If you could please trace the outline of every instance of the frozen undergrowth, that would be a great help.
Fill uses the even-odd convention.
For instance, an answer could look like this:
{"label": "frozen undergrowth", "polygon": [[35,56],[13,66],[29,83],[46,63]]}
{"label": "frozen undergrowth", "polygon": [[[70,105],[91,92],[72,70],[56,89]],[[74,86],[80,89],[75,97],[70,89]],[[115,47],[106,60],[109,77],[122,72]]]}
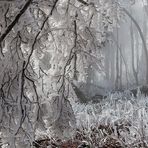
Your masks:
{"label": "frozen undergrowth", "polygon": [[[73,138],[69,136],[69,139],[77,140],[81,141],[85,140],[89,143],[91,148],[125,148],[147,148],[148,146],[148,97],[144,97],[143,95],[139,94],[136,98],[132,96],[126,94],[120,93],[116,93],[110,95],[99,103],[95,104],[90,103],[86,105],[87,104],[74,103],[73,101],[72,105],[77,122],[76,129],[76,134]],[[39,131],[37,137],[40,139],[44,139],[51,138],[50,131],[49,133],[47,129],[47,133]]]}
{"label": "frozen undergrowth", "polygon": [[[86,105],[87,104],[83,104],[77,103],[72,102],[72,105],[77,122],[76,128],[76,134],[73,139],[74,141],[77,140],[83,141],[84,140],[88,142],[91,146],[93,148],[123,148],[121,147],[130,148],[140,148],[144,147],[144,148],[148,147],[148,113],[147,115],[148,109],[148,97],[146,97],[139,93],[136,98],[134,97],[129,93],[115,93],[110,95],[99,103],[95,104],[90,103]],[[49,132],[45,133],[49,136],[50,134]],[[65,133],[66,137],[68,134]]]}
{"label": "frozen undergrowth", "polygon": [[111,94],[108,98],[97,104],[91,104],[91,103],[86,105],[82,104],[73,104],[73,108],[76,116],[77,122],[77,128],[82,132],[83,130],[83,135],[79,133],[79,137],[91,143],[92,147],[105,145],[109,147],[112,145],[118,145],[118,147],[146,147],[148,146],[147,141],[148,143],[148,97],[144,97],[141,93],[135,98],[132,96],[126,94],[116,93],[115,94]]}
{"label": "frozen undergrowth", "polygon": [[[107,98],[96,104],[90,103],[86,105],[87,104],[74,103],[73,101],[72,105],[77,122],[76,128],[76,134],[73,138],[69,137],[69,138],[74,140],[75,141],[80,140],[78,141],[83,141],[83,140],[87,141],[90,145],[91,148],[127,148],[147,148],[148,146],[148,97],[146,97],[139,93],[139,94],[136,98],[131,95],[127,93],[116,93],[109,95]],[[46,135],[50,135],[49,131],[48,133],[47,131]]]}

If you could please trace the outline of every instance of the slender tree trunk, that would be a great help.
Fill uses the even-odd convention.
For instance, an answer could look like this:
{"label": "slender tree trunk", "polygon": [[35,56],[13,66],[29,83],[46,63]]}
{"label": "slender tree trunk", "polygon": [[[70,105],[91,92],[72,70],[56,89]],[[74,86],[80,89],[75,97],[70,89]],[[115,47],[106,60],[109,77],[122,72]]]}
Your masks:
{"label": "slender tree trunk", "polygon": [[109,42],[110,52],[109,50],[110,58],[110,75],[111,85],[111,89],[114,89],[115,85],[115,58],[116,50],[111,42],[110,44]]}
{"label": "slender tree trunk", "polygon": [[135,48],[134,42],[135,43],[134,39],[133,26],[132,21],[131,24],[130,29],[131,39],[131,43],[132,57],[132,67],[133,73],[137,87],[139,83],[138,80],[138,73],[135,67],[135,50],[134,52]]}
{"label": "slender tree trunk", "polygon": [[121,50],[122,50],[120,46],[120,89],[122,89],[122,63],[123,65],[122,60],[122,55]]}
{"label": "slender tree trunk", "polygon": [[109,47],[107,44],[107,47],[105,49],[105,67],[106,79],[109,80],[110,78],[110,60],[109,62],[110,58],[110,54]]}
{"label": "slender tree trunk", "polygon": [[[137,32],[135,33],[135,42],[136,42],[136,45],[135,46],[136,46],[136,69],[137,69],[137,74],[139,76],[139,69],[140,67],[139,67],[139,61],[140,61],[140,52],[142,52],[139,49],[140,46],[139,45],[138,33]],[[139,84],[140,82],[138,82]],[[138,78],[139,79],[139,78]],[[138,81],[139,81],[139,80]]]}
{"label": "slender tree trunk", "polygon": [[118,27],[117,29],[117,42],[116,55],[116,75],[115,88],[118,89],[119,89],[119,54],[118,41]]}
{"label": "slender tree trunk", "polygon": [[[145,19],[147,14],[147,12],[145,8],[143,23],[143,35],[145,38],[146,40],[147,36],[147,19]],[[148,61],[145,56],[145,52],[144,51],[143,54],[142,58],[143,62],[143,63],[141,64],[146,65],[148,66]],[[144,50],[144,48],[145,48],[143,44],[142,46],[143,52]]]}

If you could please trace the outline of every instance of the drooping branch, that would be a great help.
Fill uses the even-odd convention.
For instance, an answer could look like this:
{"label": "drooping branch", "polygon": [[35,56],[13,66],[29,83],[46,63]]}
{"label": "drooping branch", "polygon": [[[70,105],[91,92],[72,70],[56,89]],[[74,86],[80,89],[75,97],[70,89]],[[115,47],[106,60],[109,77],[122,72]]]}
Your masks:
{"label": "drooping branch", "polygon": [[44,27],[46,22],[47,22],[49,18],[52,14],[55,8],[58,1],[59,0],[57,0],[54,2],[54,6],[53,4],[52,8],[50,12],[43,22],[41,27],[37,34],[36,35],[33,42],[30,54],[29,53],[28,59],[26,63],[25,69],[26,69],[30,61],[32,55],[35,48],[35,45],[39,36],[41,33]]}
{"label": "drooping branch", "polygon": [[56,0],[53,5],[51,10],[50,14],[51,16],[55,8],[58,1],[59,0]]}
{"label": "drooping branch", "polygon": [[0,37],[0,45],[2,42],[9,33],[19,20],[20,18],[25,12],[30,5],[32,1],[33,0],[28,0],[21,10],[20,11],[16,16],[15,18],[11,23],[6,29],[2,35]]}
{"label": "drooping branch", "polygon": [[88,3],[82,0],[76,0],[79,2],[87,6],[90,5]]}
{"label": "drooping branch", "polygon": [[24,86],[24,76],[25,68],[24,70],[25,62],[24,60],[23,64],[22,69],[19,75],[19,87],[18,96],[18,100],[17,104],[18,102],[19,116],[21,117],[19,123],[18,121],[18,126],[14,134],[14,135],[18,135],[17,134],[23,123],[25,118],[23,104],[22,105],[23,100]]}

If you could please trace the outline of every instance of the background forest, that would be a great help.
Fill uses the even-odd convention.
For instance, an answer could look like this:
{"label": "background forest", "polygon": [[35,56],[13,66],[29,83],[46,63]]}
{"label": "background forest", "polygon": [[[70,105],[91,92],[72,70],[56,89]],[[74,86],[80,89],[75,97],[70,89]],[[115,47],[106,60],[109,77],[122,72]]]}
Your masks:
{"label": "background forest", "polygon": [[147,115],[148,109],[148,102],[147,98],[148,92],[148,10],[148,0],[0,0],[0,147],[7,148],[24,148],[38,147],[47,148],[81,148],[85,147],[98,148],[148,148],[148,119]]}

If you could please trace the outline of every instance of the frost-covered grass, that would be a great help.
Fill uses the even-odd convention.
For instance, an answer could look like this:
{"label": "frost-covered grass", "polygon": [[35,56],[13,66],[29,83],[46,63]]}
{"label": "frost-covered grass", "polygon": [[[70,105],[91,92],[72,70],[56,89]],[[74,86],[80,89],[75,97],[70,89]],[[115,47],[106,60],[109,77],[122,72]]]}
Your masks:
{"label": "frost-covered grass", "polygon": [[[77,123],[76,128],[76,134],[72,137],[68,138],[72,140],[64,143],[65,148],[71,147],[78,148],[75,146],[77,142],[85,141],[88,142],[91,148],[148,148],[148,98],[139,93],[139,94],[136,98],[127,93],[115,93],[110,95],[105,99],[96,104],[91,103],[87,104],[73,103],[72,104]],[[49,137],[50,133],[46,133]],[[70,142],[71,146],[69,146]],[[65,145],[68,145],[67,147]]]}
{"label": "frost-covered grass", "polygon": [[[72,103],[72,105],[76,119],[76,134],[74,134],[74,137],[69,137],[70,140],[67,142],[60,140],[60,143],[64,146],[59,148],[77,148],[77,146],[81,144],[82,141],[86,141],[90,146],[90,148],[148,148],[148,98],[139,93],[139,94],[136,98],[127,93],[116,93],[110,95],[105,99],[96,104],[90,103],[88,104]],[[51,133],[47,131],[46,133],[43,131],[39,131],[37,137],[43,140],[43,145],[46,144],[50,145],[52,143],[59,145],[59,139],[54,138],[50,135]]]}
{"label": "frost-covered grass", "polygon": [[[73,104],[73,108],[76,116],[77,122],[77,128],[78,128],[76,137],[79,139],[88,141],[91,145],[91,147],[99,146],[100,147],[123,147],[136,148],[148,147],[148,97],[144,97],[144,96],[140,94],[135,98],[131,96],[123,94],[113,94],[108,97],[108,98],[97,104],[91,104],[91,103],[86,105],[82,104]],[[117,145],[119,146],[114,146]]]}

